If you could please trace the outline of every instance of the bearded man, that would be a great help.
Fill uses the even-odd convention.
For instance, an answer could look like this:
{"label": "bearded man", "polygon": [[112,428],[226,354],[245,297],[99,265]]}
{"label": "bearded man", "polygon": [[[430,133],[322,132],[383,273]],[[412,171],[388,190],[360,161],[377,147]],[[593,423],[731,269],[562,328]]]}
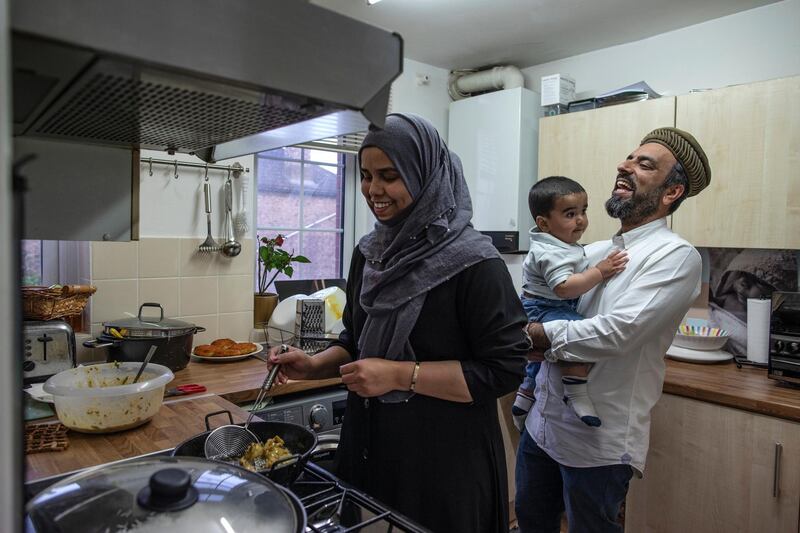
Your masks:
{"label": "bearded man", "polygon": [[[526,328],[531,344],[530,360],[544,361],[537,378],[534,404],[521,437],[517,455],[515,507],[521,533],[559,532],[561,514],[566,511],[570,532],[623,532],[618,518],[632,474],[642,475],[649,443],[650,411],[661,395],[665,372],[664,356],[678,326],[700,289],[701,259],[695,248],[668,228],[666,217],[677,209],[685,198],[696,195],[710,183],[711,172],[706,155],[693,135],[675,128],[664,127],[650,132],[618,168],[611,195],[605,205],[609,215],[620,220],[621,229],[612,239],[588,245],[585,249],[588,264],[594,264],[615,248],[626,250],[629,260],[626,269],[582,296],[577,307],[585,320],[530,323]],[[581,422],[564,402],[564,392],[557,366],[558,361],[593,363],[588,390],[603,425],[592,428]]]}

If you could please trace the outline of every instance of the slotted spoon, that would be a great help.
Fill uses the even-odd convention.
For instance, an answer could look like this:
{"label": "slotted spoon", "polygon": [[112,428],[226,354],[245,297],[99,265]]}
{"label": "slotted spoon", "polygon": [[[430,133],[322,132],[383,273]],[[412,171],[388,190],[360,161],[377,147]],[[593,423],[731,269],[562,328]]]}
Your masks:
{"label": "slotted spoon", "polygon": [[[234,425],[224,425],[213,430],[206,439],[204,449],[206,458],[220,460],[234,460],[244,455],[250,445],[259,443],[260,439],[248,429],[256,411],[262,408],[262,403],[267,397],[267,393],[271,389],[281,365],[275,365],[266,376],[257,397],[244,426]],[[280,354],[288,351],[288,345],[282,344]]]}
{"label": "slotted spoon", "polygon": [[211,200],[210,185],[207,183],[204,184],[205,206],[205,210],[207,219],[207,235],[206,239],[199,247],[199,251],[206,253],[219,251],[221,248],[217,242],[213,239],[211,231]]}

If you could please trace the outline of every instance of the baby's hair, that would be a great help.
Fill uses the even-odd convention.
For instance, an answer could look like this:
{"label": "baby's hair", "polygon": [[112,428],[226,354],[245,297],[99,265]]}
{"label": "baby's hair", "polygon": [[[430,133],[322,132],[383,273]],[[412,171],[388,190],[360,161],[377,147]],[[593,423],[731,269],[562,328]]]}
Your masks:
{"label": "baby's hair", "polygon": [[554,207],[555,201],[561,197],[579,193],[585,193],[585,189],[577,182],[569,178],[562,176],[551,176],[538,181],[531,187],[528,198],[529,208],[534,220],[539,216],[548,216],[550,212]]}

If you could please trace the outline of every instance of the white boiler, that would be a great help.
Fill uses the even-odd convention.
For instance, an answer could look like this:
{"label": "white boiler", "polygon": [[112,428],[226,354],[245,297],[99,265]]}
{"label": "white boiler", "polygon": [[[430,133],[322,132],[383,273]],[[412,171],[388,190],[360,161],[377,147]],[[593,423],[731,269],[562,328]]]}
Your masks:
{"label": "white boiler", "polygon": [[512,88],[483,94],[449,103],[449,147],[461,157],[473,204],[473,224],[475,228],[491,236],[496,246],[503,252],[528,251],[528,231],[534,222],[529,212],[527,200],[529,189],[537,179],[538,123],[541,113],[538,93],[522,88]]}

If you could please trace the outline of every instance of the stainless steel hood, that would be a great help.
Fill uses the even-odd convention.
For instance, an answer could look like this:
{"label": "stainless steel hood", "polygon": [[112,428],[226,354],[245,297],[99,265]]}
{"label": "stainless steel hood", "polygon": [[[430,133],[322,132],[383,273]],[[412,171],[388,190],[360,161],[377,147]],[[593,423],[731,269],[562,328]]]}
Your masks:
{"label": "stainless steel hood", "polygon": [[209,162],[279,147],[363,130],[371,123],[381,126],[385,118],[391,82],[402,72],[402,40],[400,36],[299,0],[16,0],[11,3],[14,135],[113,146],[192,153]]}

